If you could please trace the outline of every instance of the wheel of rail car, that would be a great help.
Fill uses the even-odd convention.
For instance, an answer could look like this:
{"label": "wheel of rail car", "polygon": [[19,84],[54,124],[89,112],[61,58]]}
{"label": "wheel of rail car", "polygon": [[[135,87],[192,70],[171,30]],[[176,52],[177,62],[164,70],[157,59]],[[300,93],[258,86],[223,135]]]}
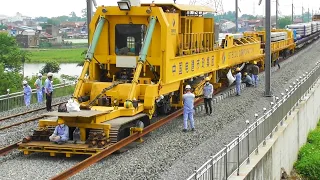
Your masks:
{"label": "wheel of rail car", "polygon": [[291,56],[289,55],[291,54],[290,50],[285,50],[285,57]]}
{"label": "wheel of rail car", "polygon": [[144,123],[142,121],[138,120],[136,122],[136,127],[139,128],[144,128]]}
{"label": "wheel of rail car", "polygon": [[122,125],[118,131],[118,134],[117,141],[119,141],[129,136],[130,134],[130,128],[133,127],[138,127],[142,128],[146,127],[150,125],[150,120],[148,116],[144,116],[144,117],[138,119],[130,122],[126,124]]}
{"label": "wheel of rail car", "polygon": [[294,49],[293,49],[289,51],[289,54],[292,54],[290,55],[294,54]]}
{"label": "wheel of rail car", "polygon": [[[117,142],[118,142],[127,137],[130,136],[130,128],[133,127],[137,127],[144,128],[150,125],[151,123],[151,122],[148,116],[145,116],[141,118],[130,122],[121,126],[119,130],[118,129]],[[116,154],[123,152],[120,150],[115,151]]]}

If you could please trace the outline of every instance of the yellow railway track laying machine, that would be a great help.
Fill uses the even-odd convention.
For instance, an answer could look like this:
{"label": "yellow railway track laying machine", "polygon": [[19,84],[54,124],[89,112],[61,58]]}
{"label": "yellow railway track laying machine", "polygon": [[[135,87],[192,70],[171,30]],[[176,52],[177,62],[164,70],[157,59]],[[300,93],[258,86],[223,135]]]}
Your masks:
{"label": "yellow railway track laying machine", "polygon": [[[193,87],[196,94],[201,94],[205,76],[209,77],[216,88],[220,87],[224,80],[227,71],[249,61],[260,61],[263,56],[259,41],[250,37],[235,39],[231,36],[226,36],[221,46],[217,45],[218,30],[216,33],[214,19],[202,17],[204,13],[214,11],[208,7],[172,4],[143,4],[136,6],[128,1],[120,1],[117,6],[99,6],[90,24],[90,46],[86,55],[85,62],[74,92],[73,98],[80,103],[81,112],[51,112],[44,114],[51,117],[39,121],[39,126],[30,140],[20,144],[18,148],[26,154],[33,152],[50,152],[51,156],[57,153],[66,153],[68,157],[72,154],[93,154],[126,137],[132,133],[138,131],[151,124],[150,118],[155,114],[170,114],[171,108],[183,107],[182,96],[185,84],[189,84]],[[57,125],[57,119],[63,119],[69,127],[71,141],[74,128],[79,129],[81,143],[77,144],[68,143],[57,145],[50,143],[48,137],[52,132],[52,128]]]}

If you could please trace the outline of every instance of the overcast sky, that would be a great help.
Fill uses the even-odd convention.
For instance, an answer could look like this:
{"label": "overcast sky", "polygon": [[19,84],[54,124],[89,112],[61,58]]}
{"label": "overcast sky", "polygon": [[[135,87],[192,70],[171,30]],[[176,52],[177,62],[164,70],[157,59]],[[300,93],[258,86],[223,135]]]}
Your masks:
{"label": "overcast sky", "polygon": [[[86,0],[0,0],[0,14],[3,15],[13,16],[16,12],[20,12],[24,15],[34,17],[43,16],[52,17],[62,15],[69,15],[73,10],[79,17],[81,14],[81,10],[86,7]],[[239,0],[239,6],[241,13],[239,11],[239,15],[244,14],[255,14],[264,15],[264,3],[260,6],[258,6],[258,0]],[[295,8],[294,12],[296,15],[301,14],[302,10],[302,4],[305,8],[305,13],[310,7],[310,14],[314,8],[314,11],[319,10],[320,4],[320,0],[293,0]],[[285,15],[291,15],[291,6],[292,0],[279,0],[279,8],[280,14]],[[221,0],[223,3],[223,7],[224,11],[234,11],[235,7],[235,0]],[[117,0],[96,0],[98,5],[117,5]],[[190,0],[177,0],[177,4],[188,4]],[[275,0],[271,0],[272,2],[272,14],[275,14]],[[155,0],[155,2],[173,2],[173,0]],[[214,2],[216,0],[197,0],[200,2],[206,1],[210,1]],[[143,0],[140,2],[150,2],[153,0]]]}

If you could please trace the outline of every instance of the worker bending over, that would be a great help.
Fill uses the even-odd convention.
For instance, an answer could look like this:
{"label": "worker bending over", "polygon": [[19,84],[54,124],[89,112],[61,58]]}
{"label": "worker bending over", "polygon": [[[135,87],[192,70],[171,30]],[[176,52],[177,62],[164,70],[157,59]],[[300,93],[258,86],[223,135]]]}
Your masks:
{"label": "worker bending over", "polygon": [[31,88],[28,84],[27,81],[24,80],[23,82],[23,86],[24,90],[23,89],[24,93],[24,97],[25,105],[28,106],[30,105],[31,97],[32,93],[32,89]]}
{"label": "worker bending over", "polygon": [[60,119],[58,119],[58,124],[55,128],[54,132],[53,133],[49,138],[51,142],[53,142],[57,144],[62,144],[68,141],[69,137],[69,128],[68,126],[64,124],[64,120]]}
{"label": "worker bending over", "polygon": [[[203,89],[204,98],[204,102],[207,116],[212,114],[212,104],[211,104],[213,92],[214,90],[213,85],[209,82],[210,80],[209,76],[208,78],[207,76],[205,80],[206,82]],[[208,110],[208,108],[210,110],[210,114]]]}
{"label": "worker bending over", "polygon": [[241,82],[241,71],[239,67],[237,67],[236,70],[237,74],[234,76],[236,83],[236,96],[240,96]]}
{"label": "worker bending over", "polygon": [[195,130],[194,123],[193,112],[194,114],[194,102],[195,96],[191,91],[191,86],[187,84],[185,88],[186,92],[183,96],[183,104],[184,102],[183,115],[184,127],[183,132],[186,132],[188,128],[188,120],[189,118],[190,122],[192,130],[193,131]]}
{"label": "worker bending over", "polygon": [[248,74],[246,71],[244,74],[244,78],[242,82],[246,84],[246,87],[253,87],[254,86],[252,80],[252,79]]}
{"label": "worker bending over", "polygon": [[255,61],[253,62],[252,71],[252,78],[254,86],[257,87],[258,83],[258,77],[259,71],[259,67],[257,66],[257,62]]}

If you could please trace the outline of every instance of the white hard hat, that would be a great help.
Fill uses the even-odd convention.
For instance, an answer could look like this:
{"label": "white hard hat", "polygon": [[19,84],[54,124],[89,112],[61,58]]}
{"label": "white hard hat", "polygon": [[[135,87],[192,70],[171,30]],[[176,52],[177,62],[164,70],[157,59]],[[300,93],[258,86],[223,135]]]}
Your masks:
{"label": "white hard hat", "polygon": [[49,72],[48,72],[47,76],[50,77],[48,76],[53,76],[53,73]]}
{"label": "white hard hat", "polygon": [[23,85],[27,84],[27,81],[25,79],[23,82]]}
{"label": "white hard hat", "polygon": [[38,77],[42,77],[42,74],[40,73],[38,73]]}
{"label": "white hard hat", "polygon": [[191,86],[190,85],[186,85],[185,89],[191,89]]}

